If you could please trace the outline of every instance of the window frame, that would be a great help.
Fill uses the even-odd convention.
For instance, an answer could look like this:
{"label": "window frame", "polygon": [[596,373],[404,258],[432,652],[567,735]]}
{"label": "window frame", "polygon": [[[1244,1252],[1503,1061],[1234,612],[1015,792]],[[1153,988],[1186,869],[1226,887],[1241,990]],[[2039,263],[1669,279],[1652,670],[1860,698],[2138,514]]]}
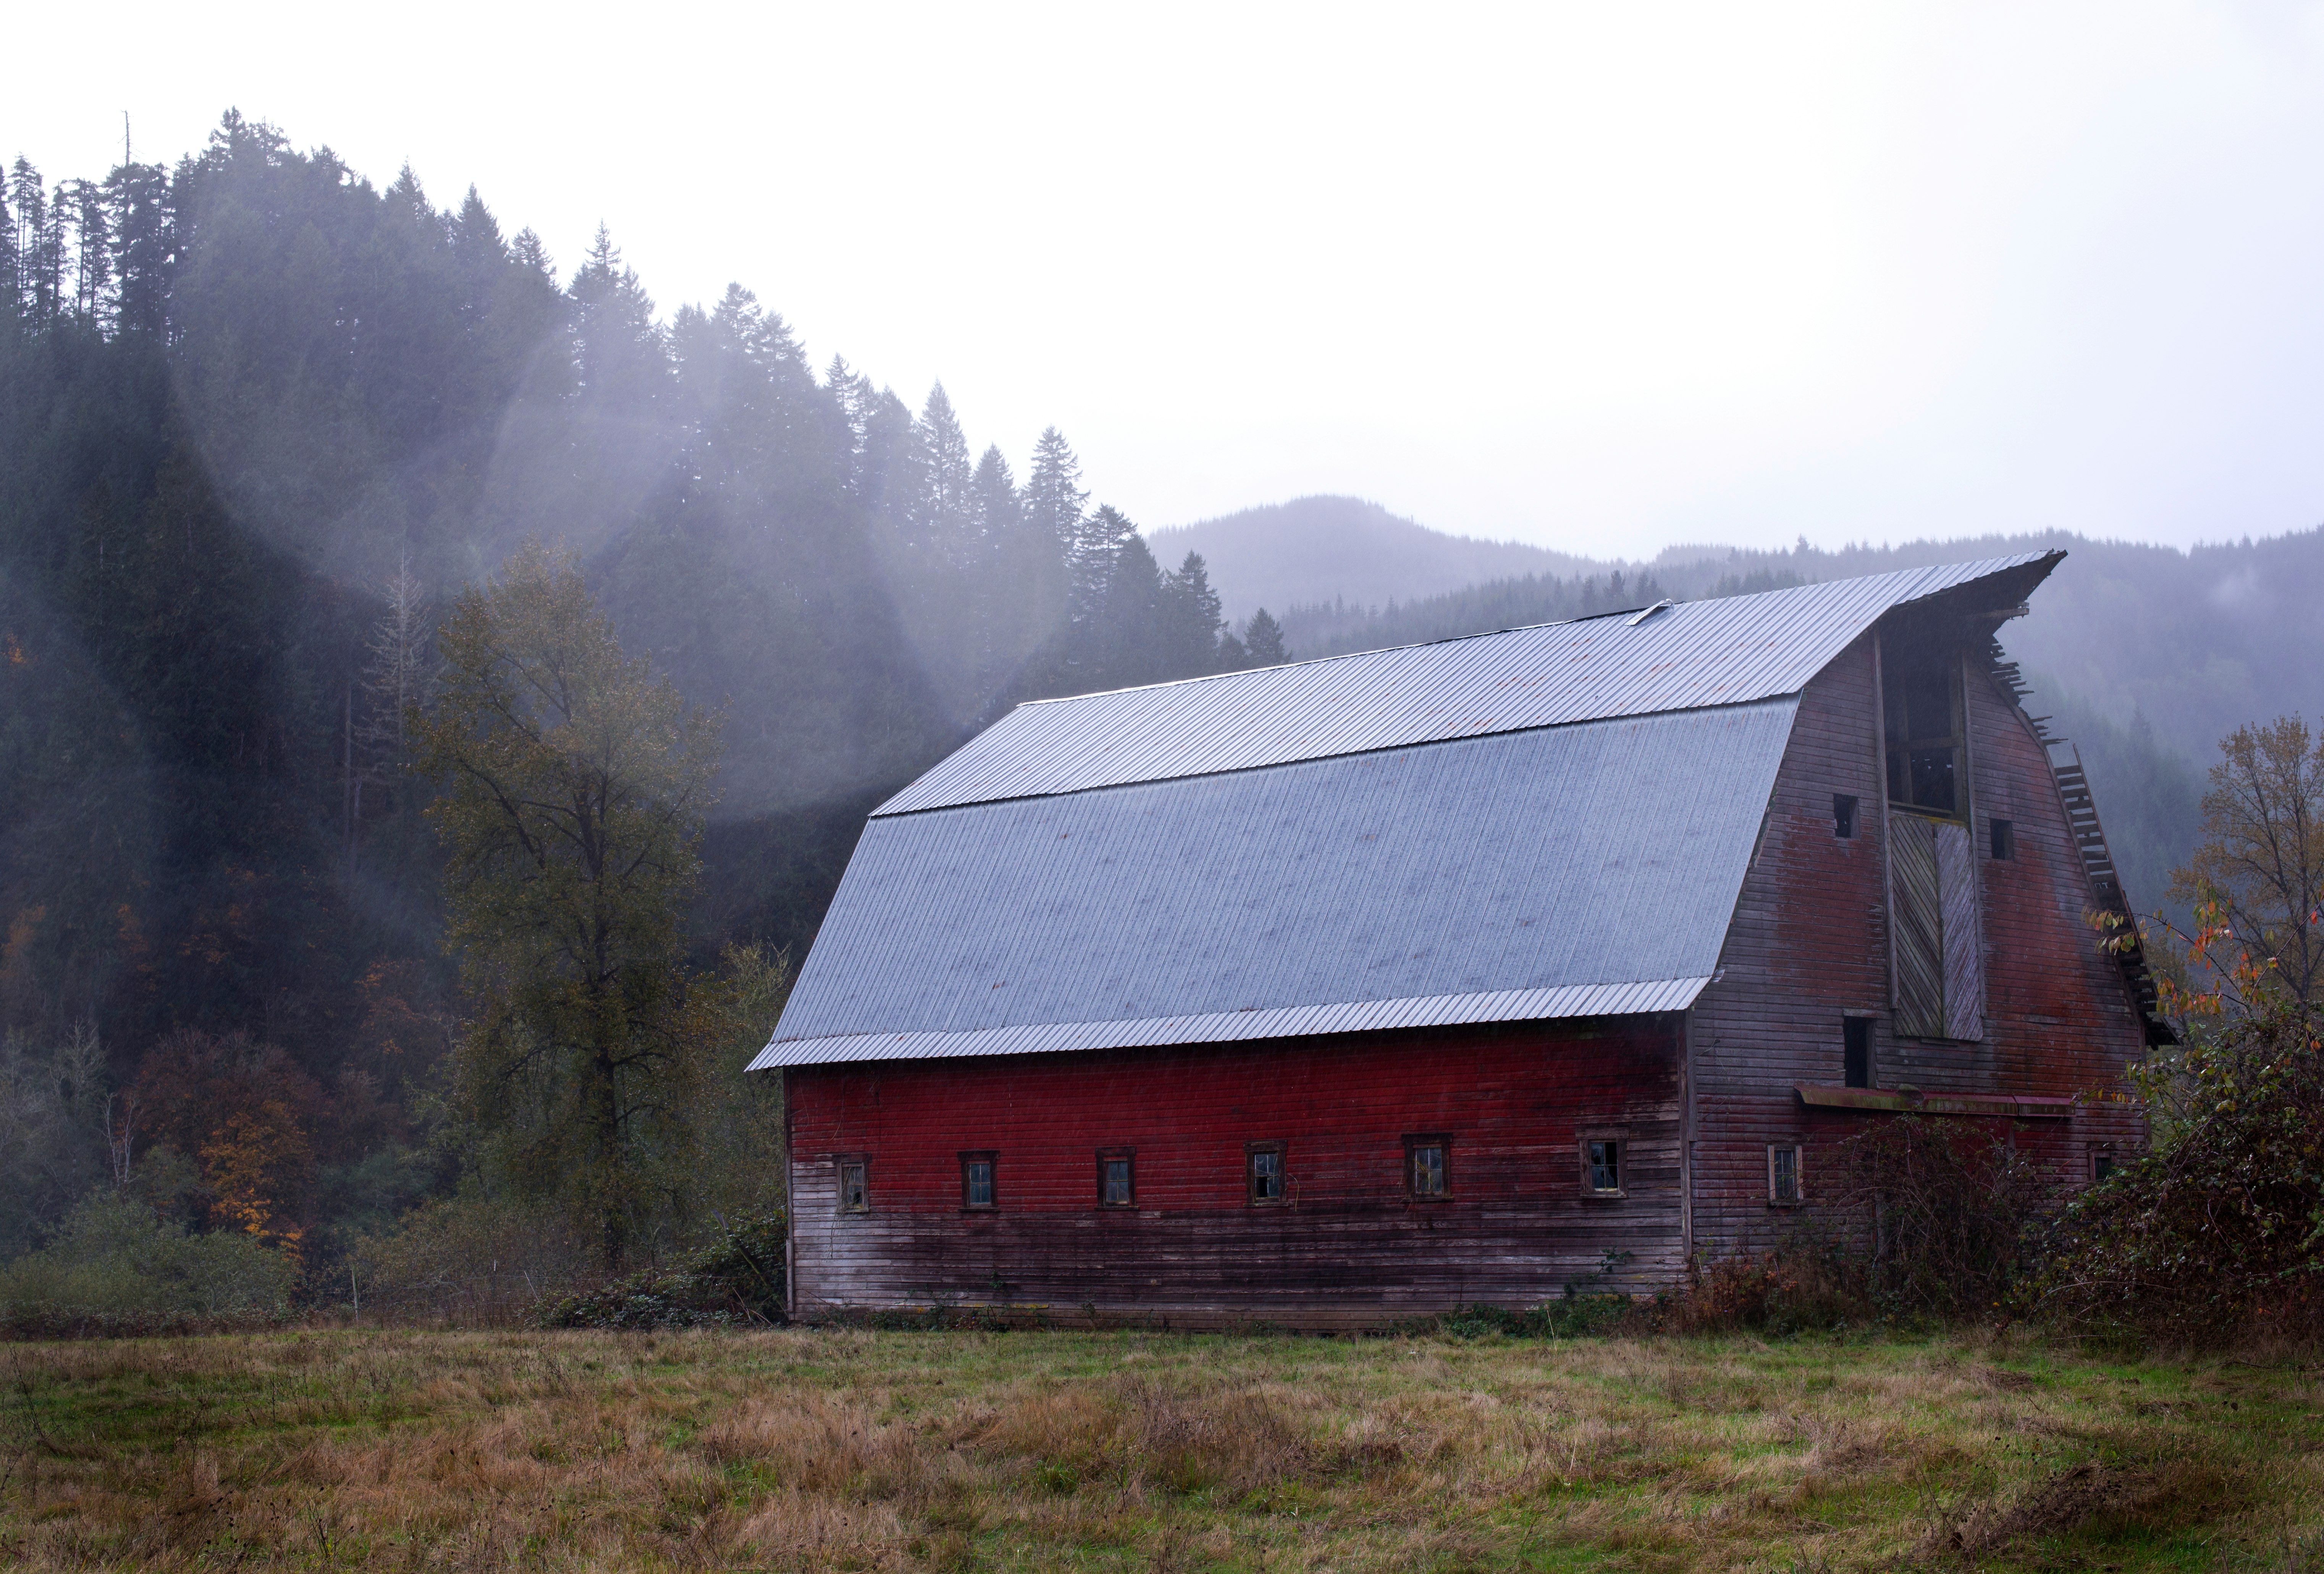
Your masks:
{"label": "window frame", "polygon": [[[997,1211],[1000,1206],[997,1150],[971,1150],[959,1152],[961,1187],[961,1208],[964,1212],[984,1213]],[[979,1203],[971,1199],[971,1165],[981,1162],[987,1166],[987,1183],[990,1195],[987,1200]]]}
{"label": "window frame", "polygon": [[[869,1175],[871,1165],[870,1155],[863,1153],[844,1153],[833,1156],[836,1180],[835,1197],[836,1212],[846,1215],[863,1215],[872,1211]],[[848,1172],[852,1169],[860,1171],[862,1199],[860,1203],[850,1205],[847,1197]]]}
{"label": "window frame", "polygon": [[[1244,1144],[1246,1192],[1246,1205],[1254,1208],[1272,1208],[1288,1206],[1290,1187],[1287,1160],[1287,1145],[1284,1141],[1269,1139],[1248,1142]],[[1277,1196],[1263,1198],[1258,1195],[1258,1157],[1264,1153],[1273,1153],[1277,1159],[1275,1180],[1277,1190]]]}
{"label": "window frame", "polygon": [[[1869,1089],[1877,1086],[1873,1029],[1876,1018],[1868,1014],[1843,1015],[1843,1045],[1842,1086]],[[1858,1047],[1853,1041],[1859,1037],[1861,1041],[1861,1080],[1857,1080],[1857,1068],[1850,1063]]]}
{"label": "window frame", "polygon": [[[1807,1200],[1804,1181],[1804,1142],[1794,1142],[1770,1143],[1766,1146],[1767,1201],[1770,1208],[1793,1208],[1803,1206]],[[1792,1196],[1786,1197],[1780,1194],[1777,1183],[1777,1159],[1779,1153],[1790,1153],[1792,1162]]]}
{"label": "window frame", "polygon": [[[1963,652],[1955,646],[1943,649],[1933,662],[1908,659],[1913,643],[1901,637],[1892,642],[1884,638],[1880,654],[1884,793],[1889,809],[1973,826],[1969,757],[1967,677]],[[1911,727],[1912,683],[1923,676],[1941,677],[1947,690],[1948,731],[1944,734],[1914,735]],[[1952,801],[1949,809],[1922,802],[1913,788],[1914,757],[1943,751],[1948,756]]]}
{"label": "window frame", "polygon": [[[1616,1200],[1628,1197],[1628,1169],[1630,1137],[1627,1130],[1598,1130],[1581,1133],[1577,1138],[1577,1153],[1579,1163],[1578,1183],[1582,1196],[1589,1199]],[[1597,1164],[1593,1162],[1591,1150],[1593,1144],[1610,1144],[1616,1187],[1602,1190],[1594,1184]]]}
{"label": "window frame", "polygon": [[2102,1185],[2121,1164],[2112,1144],[2100,1143],[2090,1145],[2088,1155],[2089,1185]]}
{"label": "window frame", "polygon": [[[1097,1149],[1095,1155],[1096,1206],[1105,1211],[1134,1211],[1137,1207],[1136,1149],[1132,1146],[1116,1146]],[[1121,1162],[1127,1165],[1128,1198],[1119,1202],[1109,1200],[1107,1196],[1108,1165],[1113,1162]]]}
{"label": "window frame", "polygon": [[1988,818],[1988,855],[1992,861],[2015,861],[2014,819],[1995,816]]}
{"label": "window frame", "polygon": [[[1452,1169],[1451,1160],[1453,1140],[1450,1133],[1407,1134],[1402,1138],[1406,1194],[1407,1201],[1432,1204],[1449,1202],[1453,1199]],[[1422,1192],[1417,1186],[1416,1155],[1421,1152],[1432,1148],[1439,1153],[1439,1171],[1443,1190],[1434,1192]]]}
{"label": "window frame", "polygon": [[1856,839],[1860,823],[1860,800],[1858,795],[1834,793],[1832,797],[1835,839]]}

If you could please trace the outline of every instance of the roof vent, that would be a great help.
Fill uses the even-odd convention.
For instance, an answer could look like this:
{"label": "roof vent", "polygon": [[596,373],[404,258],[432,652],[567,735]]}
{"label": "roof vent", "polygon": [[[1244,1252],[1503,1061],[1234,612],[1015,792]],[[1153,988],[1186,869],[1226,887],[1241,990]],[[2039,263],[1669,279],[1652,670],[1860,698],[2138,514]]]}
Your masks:
{"label": "roof vent", "polygon": [[1626,626],[1637,627],[1673,606],[1672,599],[1665,598],[1638,612],[1628,619]]}

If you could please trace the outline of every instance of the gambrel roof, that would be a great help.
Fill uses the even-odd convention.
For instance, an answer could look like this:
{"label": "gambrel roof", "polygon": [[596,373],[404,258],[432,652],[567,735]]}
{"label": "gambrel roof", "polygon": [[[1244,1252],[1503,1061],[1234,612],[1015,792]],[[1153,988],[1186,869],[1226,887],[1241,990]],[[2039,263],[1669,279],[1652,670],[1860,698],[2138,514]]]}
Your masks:
{"label": "gambrel roof", "polygon": [[770,1042],[752,1067],[1204,1042],[1363,1029],[1681,1010],[1711,980],[1805,684],[1889,610],[1941,597],[1997,610],[2020,603],[2059,559],[2054,552],[1914,570],[1021,706],[874,811]]}

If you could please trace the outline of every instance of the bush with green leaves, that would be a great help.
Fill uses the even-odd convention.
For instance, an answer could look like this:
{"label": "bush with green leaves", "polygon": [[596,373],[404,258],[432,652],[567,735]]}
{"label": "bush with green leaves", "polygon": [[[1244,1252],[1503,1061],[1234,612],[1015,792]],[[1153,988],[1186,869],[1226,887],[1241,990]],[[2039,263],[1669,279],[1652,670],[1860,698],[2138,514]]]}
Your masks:
{"label": "bush with green leaves", "polygon": [[2159,1127],[2157,1146],[2080,1196],[2057,1221],[2044,1262],[2020,1289],[2021,1305],[2077,1332],[2209,1344],[2273,1333],[2308,1338],[2324,1331],[2324,1052],[2314,1014],[2287,1004],[2209,1027],[2181,1052],[2145,1073],[2147,1102]]}
{"label": "bush with green leaves", "polygon": [[277,1320],[287,1314],[299,1273],[290,1261],[240,1233],[192,1234],[181,1223],[161,1219],[142,1202],[116,1192],[101,1190],[81,1200],[46,1245],[0,1268],[0,1329],[20,1335],[99,1335],[239,1326]]}

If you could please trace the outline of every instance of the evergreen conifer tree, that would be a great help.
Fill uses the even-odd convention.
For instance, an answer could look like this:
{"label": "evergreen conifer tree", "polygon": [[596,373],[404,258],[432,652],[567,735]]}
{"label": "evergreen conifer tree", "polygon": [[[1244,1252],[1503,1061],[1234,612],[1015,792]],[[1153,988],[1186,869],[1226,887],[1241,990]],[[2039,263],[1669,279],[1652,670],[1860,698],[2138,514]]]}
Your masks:
{"label": "evergreen conifer tree", "polygon": [[1057,545],[1060,553],[1070,558],[1078,539],[1089,494],[1081,486],[1081,467],[1077,458],[1056,427],[1045,428],[1037,443],[1024,493],[1025,517],[1029,525],[1047,532]]}
{"label": "evergreen conifer tree", "polygon": [[113,259],[102,189],[88,181],[75,181],[60,184],[57,204],[60,214],[69,214],[72,232],[71,265],[73,312],[84,320],[103,327],[108,324],[114,301],[112,288]]}
{"label": "evergreen conifer tree", "polygon": [[[1127,545],[1139,540],[1135,525],[1109,504],[1084,516],[1074,536],[1069,558],[1072,611],[1076,624],[1099,615],[1102,608],[1109,613],[1118,561]],[[1145,554],[1149,566],[1152,562],[1150,551]]]}
{"label": "evergreen conifer tree", "polygon": [[1187,674],[1174,670],[1174,633],[1166,603],[1166,577],[1141,537],[1123,516],[1108,505],[1091,516],[1093,528],[1102,523],[1119,531],[1119,537],[1103,559],[1109,568],[1104,589],[1083,641],[1092,658],[1085,663],[1092,686],[1130,686]]}
{"label": "evergreen conifer tree", "polygon": [[1021,521],[1020,502],[1010,466],[997,444],[990,445],[978,460],[969,486],[968,510],[980,540],[995,546],[1007,538]]}
{"label": "evergreen conifer tree", "polygon": [[1281,625],[1262,606],[1256,611],[1247,623],[1241,636],[1248,663],[1255,667],[1280,664],[1290,659],[1285,648]]}
{"label": "evergreen conifer tree", "polygon": [[158,165],[124,164],[116,168],[105,182],[104,196],[108,208],[115,280],[115,322],[124,333],[159,334],[166,328],[171,259],[171,187],[168,173]]}
{"label": "evergreen conifer tree", "polygon": [[935,384],[913,429],[917,461],[910,533],[943,561],[964,566],[973,559],[972,467],[969,444],[940,381]]}
{"label": "evergreen conifer tree", "polygon": [[15,224],[20,310],[29,322],[44,325],[51,319],[55,306],[56,272],[50,252],[51,224],[44,185],[39,171],[20,153],[14,162],[10,193]]}
{"label": "evergreen conifer tree", "polygon": [[7,181],[0,178],[0,313],[11,327],[21,313],[21,280],[19,236]]}
{"label": "evergreen conifer tree", "polygon": [[539,276],[541,280],[553,285],[555,281],[555,265],[541,239],[532,228],[527,227],[520,231],[511,245],[511,259],[519,266]]}
{"label": "evergreen conifer tree", "polygon": [[1179,569],[1164,577],[1162,601],[1164,628],[1163,642],[1167,661],[1166,677],[1194,676],[1218,670],[1220,659],[1220,631],[1224,626],[1221,600],[1208,580],[1205,563],[1199,554],[1189,551]]}

